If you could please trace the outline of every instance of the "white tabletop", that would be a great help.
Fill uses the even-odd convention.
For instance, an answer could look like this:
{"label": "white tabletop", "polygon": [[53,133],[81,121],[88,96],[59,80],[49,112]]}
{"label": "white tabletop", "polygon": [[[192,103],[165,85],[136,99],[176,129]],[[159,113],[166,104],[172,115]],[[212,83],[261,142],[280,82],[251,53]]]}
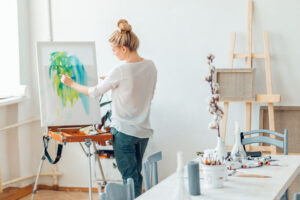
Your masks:
{"label": "white tabletop", "polygon": [[[235,177],[228,177],[228,180],[224,182],[224,187],[219,189],[207,189],[203,187],[203,180],[200,181],[201,189],[201,196],[191,196],[191,200],[200,200],[204,199],[209,200],[227,199],[236,200],[249,200],[257,199],[268,200],[279,199],[299,173],[300,171],[300,156],[291,155],[287,156],[271,156],[275,159],[278,159],[280,163],[287,165],[285,166],[265,166],[256,168],[244,169],[240,169],[239,171],[249,174],[257,174],[271,176],[271,178],[257,178]],[[146,192],[137,198],[136,200],[171,200],[173,194],[175,189],[175,185],[177,181],[177,175],[174,173]],[[188,180],[186,177],[185,180],[185,185],[188,191]],[[187,176],[185,171],[185,177]]]}

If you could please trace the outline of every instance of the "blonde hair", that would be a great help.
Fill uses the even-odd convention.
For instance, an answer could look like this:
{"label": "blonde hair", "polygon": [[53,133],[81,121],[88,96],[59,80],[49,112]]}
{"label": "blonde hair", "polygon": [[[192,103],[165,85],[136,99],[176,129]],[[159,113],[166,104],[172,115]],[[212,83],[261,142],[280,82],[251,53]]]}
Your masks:
{"label": "blonde hair", "polygon": [[118,30],[114,31],[109,40],[109,42],[121,47],[122,46],[128,47],[130,51],[136,51],[139,46],[139,40],[136,35],[132,32],[132,29],[130,24],[128,24],[127,20],[123,19],[120,19],[117,24]]}

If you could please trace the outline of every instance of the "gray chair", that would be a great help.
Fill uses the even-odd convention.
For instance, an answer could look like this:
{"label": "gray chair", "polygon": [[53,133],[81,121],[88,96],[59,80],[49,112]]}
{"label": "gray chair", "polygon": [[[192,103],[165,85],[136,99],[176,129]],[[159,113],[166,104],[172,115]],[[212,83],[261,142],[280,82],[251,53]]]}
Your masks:
{"label": "gray chair", "polygon": [[145,189],[146,191],[150,189],[150,188],[158,183],[158,173],[157,162],[161,160],[162,160],[162,152],[156,152],[147,157],[143,163],[143,174]]}
{"label": "gray chair", "polygon": [[[241,140],[243,145],[251,144],[256,143],[265,143],[273,145],[283,149],[284,153],[284,155],[288,155],[288,131],[286,128],[283,133],[284,134],[269,130],[265,130],[261,129],[262,130],[255,130],[247,132],[241,132]],[[256,134],[258,134],[259,133],[265,133],[283,138],[283,140],[277,140],[277,139],[266,136],[252,136],[248,138],[245,138],[244,136]]]}
{"label": "gray chair", "polygon": [[294,193],[294,200],[300,200],[300,193]]}
{"label": "gray chair", "polygon": [[[261,129],[262,130],[255,130],[247,132],[241,132],[241,141],[243,145],[251,144],[256,143],[265,143],[276,146],[283,149],[284,153],[284,155],[288,155],[288,131],[286,128],[283,133],[284,134],[269,130],[265,130]],[[274,135],[284,139],[282,140],[277,140],[277,139],[266,136],[252,136],[248,138],[245,138],[244,136],[256,134],[258,134],[259,133],[266,133],[270,135]],[[288,200],[288,190],[286,190],[284,194],[281,198],[281,200]]]}
{"label": "gray chair", "polygon": [[122,185],[114,183],[108,183],[105,188],[105,192],[104,193],[100,193],[100,200],[134,200],[135,193],[134,190],[134,182],[132,178],[128,178],[127,181],[128,182],[124,185]]}

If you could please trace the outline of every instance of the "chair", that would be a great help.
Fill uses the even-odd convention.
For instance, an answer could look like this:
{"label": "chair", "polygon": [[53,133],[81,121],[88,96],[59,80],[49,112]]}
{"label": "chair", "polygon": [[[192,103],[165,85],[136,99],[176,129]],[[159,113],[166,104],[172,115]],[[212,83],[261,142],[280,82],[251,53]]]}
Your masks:
{"label": "chair", "polygon": [[[255,130],[247,132],[241,132],[241,141],[244,146],[248,144],[259,143],[265,143],[276,146],[283,149],[284,153],[284,155],[288,155],[288,131],[286,128],[283,133],[284,134],[269,130],[265,130],[261,129],[262,130]],[[277,139],[265,136],[255,136],[247,138],[243,137],[247,135],[257,134],[259,133],[265,133],[283,138],[283,140],[277,140]],[[285,199],[288,200],[288,190],[286,190],[284,194],[281,198],[281,200]]]}
{"label": "chair", "polygon": [[134,190],[134,182],[132,178],[128,178],[127,181],[128,182],[124,185],[122,185],[114,183],[108,183],[105,188],[105,192],[104,193],[100,193],[100,200],[134,200],[135,193]]}
{"label": "chair", "polygon": [[300,200],[300,193],[294,193],[294,200]]}
{"label": "chair", "polygon": [[158,183],[158,173],[157,162],[161,160],[162,160],[162,153],[161,151],[159,152],[154,153],[147,157],[143,163],[143,176],[144,180],[145,188],[146,191],[150,189],[150,188]]}
{"label": "chair", "polygon": [[[284,153],[284,155],[288,155],[288,131],[286,128],[283,133],[284,134],[269,130],[264,130],[260,129],[262,130],[255,130],[247,132],[241,132],[241,140],[243,145],[251,144],[256,143],[265,143],[273,145],[283,149]],[[246,138],[244,136],[255,134],[259,134],[257,133],[265,133],[283,138],[283,140],[277,140],[277,139],[265,136],[257,136]]]}

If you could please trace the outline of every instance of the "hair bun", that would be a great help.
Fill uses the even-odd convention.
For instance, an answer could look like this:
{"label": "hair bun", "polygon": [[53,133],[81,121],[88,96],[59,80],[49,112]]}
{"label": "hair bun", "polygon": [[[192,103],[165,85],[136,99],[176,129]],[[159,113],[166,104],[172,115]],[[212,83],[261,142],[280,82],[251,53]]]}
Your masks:
{"label": "hair bun", "polygon": [[123,19],[120,19],[117,24],[117,25],[120,30],[120,32],[126,31],[124,32],[130,32],[132,30],[131,25],[128,24],[127,20]]}

